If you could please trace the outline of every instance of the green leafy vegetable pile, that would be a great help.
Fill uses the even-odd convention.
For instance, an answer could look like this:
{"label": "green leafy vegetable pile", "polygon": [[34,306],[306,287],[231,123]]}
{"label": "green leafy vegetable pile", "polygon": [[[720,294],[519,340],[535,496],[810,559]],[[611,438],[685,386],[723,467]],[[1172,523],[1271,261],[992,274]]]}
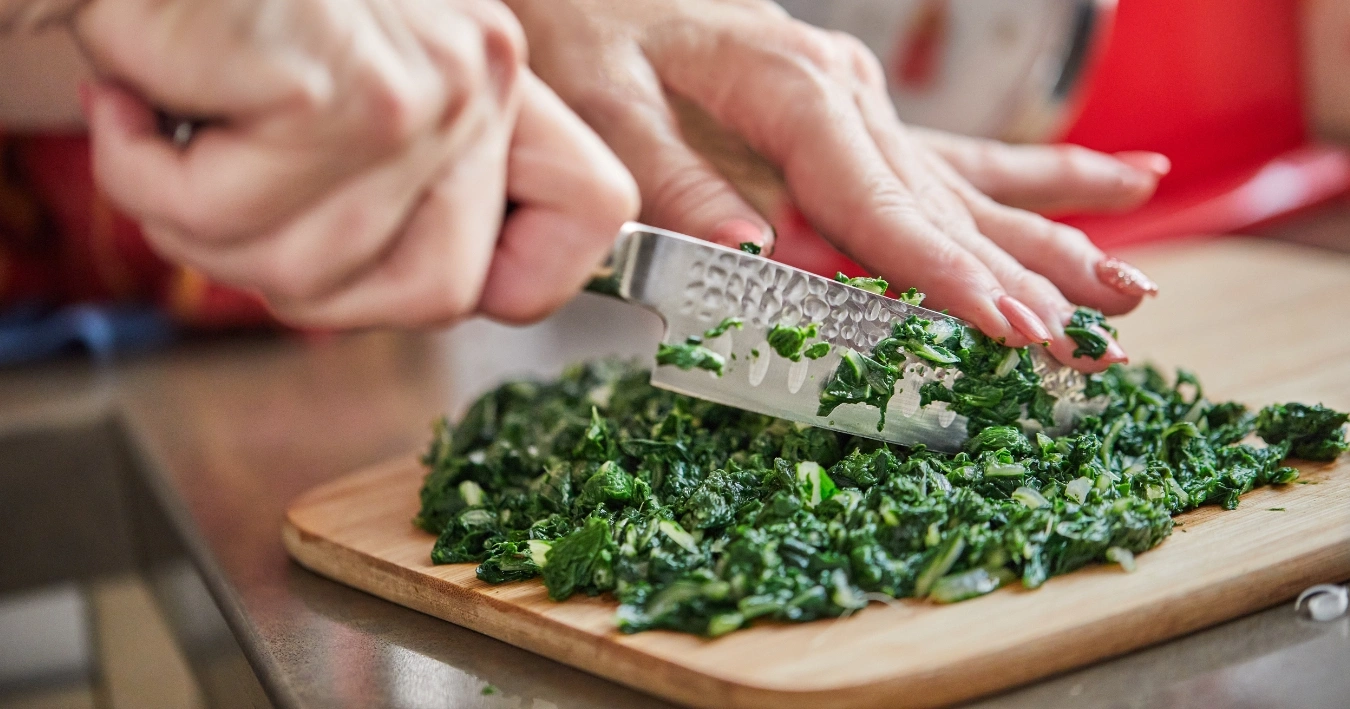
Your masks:
{"label": "green leafy vegetable pile", "polygon": [[[456,428],[441,420],[424,461],[428,468],[416,524],[438,536],[431,554],[436,563],[477,562],[479,577],[493,584],[541,576],[552,598],[609,592],[621,603],[617,623],[626,633],[663,627],[716,637],[760,618],[796,621],[843,615],[881,597],[919,597],[947,603],[977,596],[1017,581],[1029,588],[1090,563],[1112,561],[1132,569],[1135,556],[1169,536],[1175,514],[1205,504],[1235,508],[1241,494],[1259,485],[1291,483],[1298,473],[1281,462],[1290,453],[1326,460],[1344,451],[1344,414],[1290,403],[1252,414],[1239,404],[1207,402],[1195,377],[1181,371],[1173,384],[1152,369],[1115,367],[1091,378],[1092,393],[1109,396],[1109,406],[1064,437],[1028,436],[1009,422],[1015,403],[1034,410],[1038,385],[1024,381],[1030,370],[1022,351],[1001,349],[969,332],[933,333],[926,324],[907,321],[896,328],[894,350],[929,347],[940,361],[954,356],[965,374],[943,399],[974,413],[967,449],[955,455],[902,448],[793,423],[654,389],[644,369],[606,360],[573,367],[555,381],[506,383],[477,401]],[[856,399],[889,387],[883,351],[859,359],[856,390],[839,394]],[[1263,449],[1240,442],[1255,430],[1270,444]]]}
{"label": "green leafy vegetable pile", "polygon": [[929,320],[912,316],[893,324],[891,335],[878,342],[869,355],[845,349],[838,365],[823,388],[817,414],[826,417],[841,404],[862,404],[880,409],[877,431],[884,429],[886,407],[893,395],[908,353],[935,367],[952,367],[964,374],[950,386],[934,380],[920,388],[921,405],[926,406],[934,401],[947,402],[952,410],[968,418],[968,431],[971,436],[990,425],[1016,425],[1026,411],[1026,416],[1052,427],[1055,399],[1042,389],[1029,352],[1026,348],[1008,348],[976,331],[946,320]]}
{"label": "green leafy vegetable pile", "polygon": [[1288,444],[1290,456],[1309,460],[1326,461],[1333,460],[1350,447],[1345,438],[1343,427],[1350,418],[1349,414],[1334,411],[1318,405],[1310,406],[1294,403],[1267,407],[1260,412],[1255,421],[1256,431],[1265,441],[1276,444]]}

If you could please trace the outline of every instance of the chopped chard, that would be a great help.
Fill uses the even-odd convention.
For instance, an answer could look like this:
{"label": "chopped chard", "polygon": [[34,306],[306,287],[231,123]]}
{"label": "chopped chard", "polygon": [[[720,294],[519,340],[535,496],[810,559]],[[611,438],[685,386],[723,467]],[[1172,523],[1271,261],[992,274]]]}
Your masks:
{"label": "chopped chard", "polygon": [[[1136,556],[1160,544],[1174,529],[1173,516],[1202,505],[1236,508],[1243,493],[1259,486],[1294,482],[1299,472],[1282,464],[1287,455],[1330,460],[1345,450],[1344,413],[1296,404],[1268,407],[1255,416],[1238,404],[1208,402],[1194,377],[1183,372],[1172,384],[1153,368],[1114,366],[1089,378],[1087,395],[1106,397],[1106,408],[1057,438],[1020,429],[1019,415],[1050,406],[1024,350],[1010,350],[972,331],[910,317],[868,355],[845,349],[821,396],[821,415],[846,402],[886,408],[907,354],[929,345],[953,354],[962,377],[922,387],[923,403],[941,400],[970,420],[968,443],[959,454],[905,448],[789,422],[655,389],[643,368],[609,360],[574,366],[553,382],[508,382],[477,400],[457,426],[435,424],[416,525],[438,536],[430,554],[433,563],[477,563],[477,577],[491,584],[541,577],[551,598],[610,593],[619,601],[618,624],[623,633],[664,628],[716,637],[745,627],[757,617],[792,622],[845,615],[876,597],[919,597],[946,604],[984,595],[1018,580],[1026,589],[1092,563],[1114,562],[1132,571]],[[1240,442],[1255,430],[1268,443],[1264,448]]]}
{"label": "chopped chard", "polygon": [[1106,323],[1105,318],[1101,312],[1092,309],[1080,307],[1076,309],[1065,328],[1065,333],[1078,345],[1073,353],[1074,357],[1086,356],[1095,359],[1100,359],[1109,347],[1109,341],[1102,331],[1117,335],[1115,328]]}
{"label": "chopped chard", "polygon": [[803,326],[785,326],[777,323],[771,328],[767,336],[767,341],[769,345],[777,354],[794,362],[800,361],[805,349],[805,344],[807,340],[816,336],[818,329],[816,323],[809,323]]}
{"label": "chopped chard", "polygon": [[884,295],[889,287],[888,281],[880,278],[860,277],[851,278],[840,272],[833,278],[838,282],[878,295]]}

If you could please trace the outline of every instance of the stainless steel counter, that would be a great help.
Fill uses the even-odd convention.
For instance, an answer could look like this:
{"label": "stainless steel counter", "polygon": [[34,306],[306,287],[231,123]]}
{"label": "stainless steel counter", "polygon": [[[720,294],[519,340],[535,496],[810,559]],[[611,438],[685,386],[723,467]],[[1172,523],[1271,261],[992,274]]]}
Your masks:
{"label": "stainless steel counter", "polygon": [[[105,368],[71,362],[0,372],[0,435],[65,429],[69,440],[89,440],[87,431],[100,431],[107,455],[123,461],[130,481],[124,489],[137,560],[184,644],[216,649],[189,657],[246,656],[256,680],[239,671],[212,674],[221,691],[215,705],[306,707],[660,707],[662,702],[469,631],[391,604],[313,575],[288,560],[278,538],[283,511],[289,500],[316,483],[423,446],[433,417],[462,409],[466,402],[507,376],[554,373],[564,363],[599,354],[652,352],[660,325],[645,314],[597,297],[584,296],[548,322],[520,330],[475,321],[443,333],[412,335],[376,334],[318,339],[280,337],[189,343],[170,352]],[[1246,618],[978,703],[982,709],[1109,707],[1342,709],[1350,704],[1350,618],[1320,625],[1299,620],[1285,604]],[[1140,256],[1144,262],[1169,258],[1164,250]]]}

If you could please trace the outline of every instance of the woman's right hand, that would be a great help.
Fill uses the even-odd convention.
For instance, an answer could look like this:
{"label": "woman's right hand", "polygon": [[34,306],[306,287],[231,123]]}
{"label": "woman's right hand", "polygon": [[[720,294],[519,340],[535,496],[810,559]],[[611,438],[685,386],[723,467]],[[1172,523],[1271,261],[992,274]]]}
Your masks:
{"label": "woman's right hand", "polygon": [[[412,326],[446,323],[476,313],[515,323],[540,318],[572,297],[605,253],[623,221],[636,216],[638,196],[632,177],[595,134],[526,68],[523,34],[511,13],[496,0],[444,0],[429,3],[370,0],[206,0],[166,3],[149,0],[91,0],[72,19],[78,39],[101,78],[83,92],[97,181],[119,206],[140,220],[149,241],[162,253],[222,281],[257,290],[284,321],[309,327]],[[183,150],[156,131],[156,110],[208,120]]]}

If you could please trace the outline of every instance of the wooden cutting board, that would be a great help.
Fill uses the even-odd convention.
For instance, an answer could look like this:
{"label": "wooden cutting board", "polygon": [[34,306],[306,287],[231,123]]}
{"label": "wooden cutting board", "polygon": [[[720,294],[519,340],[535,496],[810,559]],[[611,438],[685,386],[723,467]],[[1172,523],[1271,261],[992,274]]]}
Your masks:
{"label": "wooden cutting board", "polygon": [[665,698],[701,707],[932,707],[980,695],[1191,631],[1287,599],[1310,584],[1350,577],[1350,465],[1302,467],[1308,484],[1253,491],[1234,512],[1206,507],[1183,516],[1175,534],[1155,550],[1140,555],[1134,574],[1103,565],[1052,579],[1037,591],[1010,589],[948,607],[903,600],[892,608],[875,604],[850,618],[793,625],[767,624],[710,641],[663,630],[624,636],[613,629],[614,602],[578,596],[563,603],[551,602],[537,580],[492,586],[476,580],[473,564],[433,566],[428,558],[434,537],[411,526],[423,470],[411,457],[356,473],[310,491],[292,504],[284,530],[285,546],[296,560],[314,571],[386,599]]}
{"label": "wooden cutting board", "polygon": [[[606,599],[576,597],[563,603],[550,602],[538,580],[491,586],[476,580],[473,564],[433,566],[428,558],[434,537],[412,527],[423,470],[411,456],[349,475],[311,490],[291,504],[283,531],[286,548],[299,563],[337,581],[658,696],[700,707],[891,707],[935,707],[992,692],[1205,627],[1290,598],[1309,584],[1350,578],[1350,456],[1334,464],[1301,464],[1303,484],[1255,490],[1233,511],[1205,507],[1182,516],[1174,534],[1158,548],[1139,556],[1136,573],[1101,565],[1052,579],[1036,592],[1014,587],[959,604],[941,606],[912,601],[873,605],[849,618],[798,624],[764,624],[711,641],[663,630],[624,636],[613,629],[614,602]],[[1350,281],[1348,261],[1261,243],[1230,242],[1200,249],[1173,251],[1143,263],[1173,296],[1164,311],[1151,304],[1123,327],[1127,345],[1163,361],[1195,363],[1217,399],[1321,401],[1344,408],[1350,395],[1350,328],[1346,327]],[[1244,348],[1258,331],[1267,348]]]}

